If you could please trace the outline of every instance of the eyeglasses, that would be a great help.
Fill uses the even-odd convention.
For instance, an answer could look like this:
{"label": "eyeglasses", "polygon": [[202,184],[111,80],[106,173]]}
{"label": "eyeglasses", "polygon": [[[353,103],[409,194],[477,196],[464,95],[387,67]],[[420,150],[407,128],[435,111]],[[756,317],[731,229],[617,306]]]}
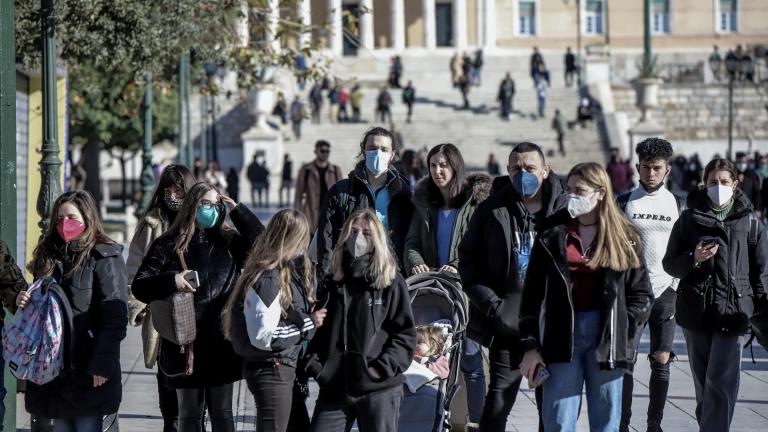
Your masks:
{"label": "eyeglasses", "polygon": [[199,208],[205,209],[209,209],[214,208],[217,204],[219,202],[212,202],[208,200],[202,200],[199,205]]}
{"label": "eyeglasses", "polygon": [[318,150],[318,153],[323,154],[329,154],[330,152],[330,150],[328,149],[322,149]]}

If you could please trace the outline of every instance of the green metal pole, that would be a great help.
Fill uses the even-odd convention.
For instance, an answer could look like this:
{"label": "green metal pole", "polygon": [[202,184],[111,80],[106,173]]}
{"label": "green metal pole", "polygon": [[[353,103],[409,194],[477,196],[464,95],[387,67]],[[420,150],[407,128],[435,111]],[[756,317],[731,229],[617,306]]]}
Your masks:
{"label": "green metal pole", "polygon": [[644,0],[644,58],[645,64],[649,64],[651,60],[652,56],[651,43],[651,0]]}
{"label": "green metal pole", "polygon": [[[0,237],[7,245],[11,254],[15,257],[17,253],[16,246],[17,199],[16,182],[16,99],[15,40],[15,0],[0,0],[0,166],[4,169],[0,169]],[[6,409],[3,421],[3,430],[9,431],[16,430],[16,380],[5,367],[0,373],[5,373],[4,382],[7,393],[4,401]]]}
{"label": "green metal pole", "polygon": [[155,178],[152,166],[153,126],[152,101],[152,74],[148,72],[145,77],[144,110],[144,144],[142,154],[142,161],[143,165],[141,181],[142,195],[140,206],[137,213],[141,215],[145,212],[149,205],[155,183]]}
{"label": "green metal pole", "polygon": [[179,137],[178,160],[180,164],[185,165],[191,168],[191,161],[187,161],[187,152],[186,147],[188,139],[186,135],[187,129],[185,125],[185,121],[186,117],[185,112],[185,107],[186,75],[185,71],[188,59],[185,53],[181,58],[179,64],[179,86],[178,90],[179,102]]}
{"label": "green metal pole", "polygon": [[41,175],[41,186],[36,204],[36,208],[41,218],[40,227],[44,233],[47,231],[53,203],[61,193],[60,174],[60,167],[63,163],[59,160],[57,98],[56,53],[55,40],[55,23],[54,0],[42,0],[43,51],[42,62],[43,81],[42,85],[43,107],[43,145],[41,150],[42,158],[40,163]]}
{"label": "green metal pole", "polygon": [[207,111],[208,111],[208,94],[201,94],[201,115],[200,142],[200,158],[204,164],[207,164],[207,145],[208,123]]}
{"label": "green metal pole", "polygon": [[186,86],[184,94],[185,94],[185,109],[184,111],[187,143],[188,159],[190,165],[194,164],[194,148],[191,130],[190,102],[191,88],[189,55],[187,55],[187,59],[185,71],[185,82]]}

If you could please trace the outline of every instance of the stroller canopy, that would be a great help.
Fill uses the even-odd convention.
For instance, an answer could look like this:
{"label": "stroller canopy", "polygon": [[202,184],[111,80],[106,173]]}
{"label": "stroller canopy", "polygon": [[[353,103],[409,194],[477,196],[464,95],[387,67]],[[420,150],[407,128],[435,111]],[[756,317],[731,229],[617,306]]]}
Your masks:
{"label": "stroller canopy", "polygon": [[459,275],[447,272],[426,272],[411,276],[407,280],[409,294],[416,326],[429,325],[439,320],[449,320],[452,324],[454,332],[464,332],[468,323],[468,300],[462,290]]}

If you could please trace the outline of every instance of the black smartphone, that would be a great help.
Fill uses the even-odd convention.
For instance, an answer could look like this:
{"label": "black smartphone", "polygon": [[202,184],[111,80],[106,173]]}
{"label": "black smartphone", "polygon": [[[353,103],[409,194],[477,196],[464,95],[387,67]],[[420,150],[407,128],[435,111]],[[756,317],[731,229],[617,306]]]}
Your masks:
{"label": "black smartphone", "polygon": [[197,271],[190,271],[190,272],[185,275],[184,274],[184,279],[188,282],[193,289],[197,289],[200,285],[199,278]]}
{"label": "black smartphone", "polygon": [[703,246],[703,247],[708,248],[718,244],[718,238],[716,237],[709,236],[705,236],[700,238],[700,242],[702,242]]}

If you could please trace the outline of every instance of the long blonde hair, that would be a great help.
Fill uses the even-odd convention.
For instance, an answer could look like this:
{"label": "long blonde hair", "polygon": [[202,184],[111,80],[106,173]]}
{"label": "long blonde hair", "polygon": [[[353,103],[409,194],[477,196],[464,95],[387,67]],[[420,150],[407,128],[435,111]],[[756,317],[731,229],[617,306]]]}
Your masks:
{"label": "long blonde hair", "polygon": [[606,197],[597,203],[598,230],[595,245],[593,249],[594,253],[587,265],[592,269],[603,268],[609,268],[616,271],[625,271],[631,268],[640,268],[641,262],[637,246],[640,240],[640,236],[635,226],[625,218],[613,198],[613,193],[610,178],[602,166],[593,162],[577,164],[570,171],[567,178],[577,177],[596,190],[603,189]]}
{"label": "long blonde hair", "polygon": [[335,246],[332,255],[330,269],[334,281],[341,281],[345,278],[343,259],[345,244],[352,232],[352,225],[359,221],[371,231],[370,241],[373,245],[370,263],[367,276],[372,282],[371,286],[377,289],[383,289],[389,286],[395,278],[397,271],[397,262],[389,247],[385,230],[383,225],[373,211],[369,209],[355,211],[347,220],[342,228],[340,237]]}
{"label": "long blonde hair", "polygon": [[[264,232],[258,239],[251,250],[245,264],[244,269],[228,299],[222,314],[223,329],[225,336],[229,338],[231,327],[231,315],[233,306],[244,298],[246,290],[254,285],[265,271],[277,270],[280,277],[280,305],[284,315],[294,299],[291,283],[291,264],[302,251],[306,251],[309,245],[309,225],[305,216],[299,211],[292,209],[286,209],[280,211],[273,216]],[[305,252],[300,273],[303,277],[304,286],[310,299],[313,283],[313,270],[311,261]]]}

